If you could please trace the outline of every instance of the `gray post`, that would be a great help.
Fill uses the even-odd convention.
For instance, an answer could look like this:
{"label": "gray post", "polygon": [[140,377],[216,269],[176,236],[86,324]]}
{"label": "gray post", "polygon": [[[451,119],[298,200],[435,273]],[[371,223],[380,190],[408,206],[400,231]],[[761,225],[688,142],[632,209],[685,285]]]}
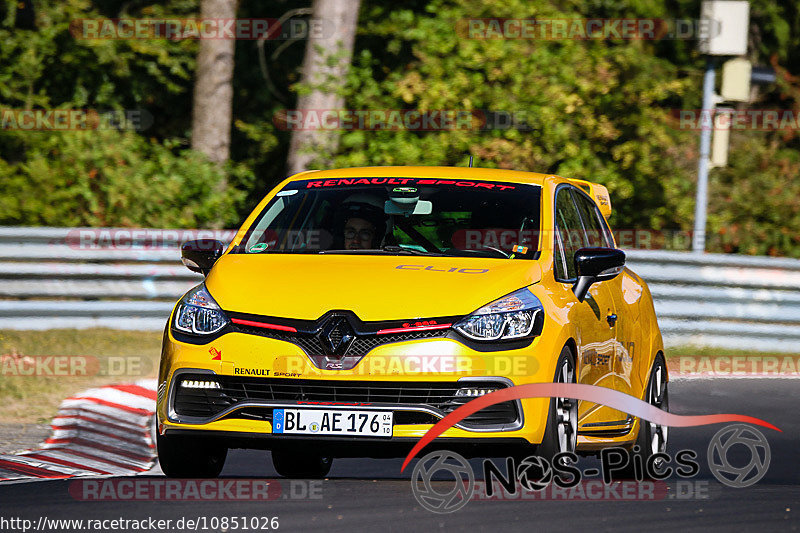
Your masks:
{"label": "gray post", "polygon": [[708,58],[704,77],[702,110],[701,115],[701,126],[700,151],[698,165],[698,174],[693,237],[692,242],[692,251],[696,253],[703,253],[705,249],[706,223],[706,215],[708,199],[708,178],[711,138],[714,121],[714,114],[715,100],[714,96],[715,76],[715,66],[713,60]]}

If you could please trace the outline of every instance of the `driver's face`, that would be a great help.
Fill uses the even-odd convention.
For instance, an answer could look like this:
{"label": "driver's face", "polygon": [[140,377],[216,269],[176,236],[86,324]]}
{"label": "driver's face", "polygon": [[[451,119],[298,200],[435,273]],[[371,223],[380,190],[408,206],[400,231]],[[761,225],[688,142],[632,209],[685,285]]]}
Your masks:
{"label": "driver's face", "polygon": [[344,245],[345,249],[353,250],[360,249],[371,249],[373,246],[373,242],[375,235],[375,225],[364,219],[355,217],[347,220],[344,230]]}

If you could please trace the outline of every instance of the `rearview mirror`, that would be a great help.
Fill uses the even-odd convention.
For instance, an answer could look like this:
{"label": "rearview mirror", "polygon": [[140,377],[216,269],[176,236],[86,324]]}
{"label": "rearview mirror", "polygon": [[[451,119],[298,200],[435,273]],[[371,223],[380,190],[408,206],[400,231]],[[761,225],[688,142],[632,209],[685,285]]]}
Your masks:
{"label": "rearview mirror", "polygon": [[192,271],[207,275],[218,258],[223,254],[225,247],[223,243],[217,240],[211,239],[198,239],[183,243],[181,247],[181,260],[184,265]]}
{"label": "rearview mirror", "polygon": [[432,213],[432,202],[423,200],[419,200],[413,203],[408,203],[406,204],[397,202],[394,200],[386,200],[384,207],[384,213],[388,215],[402,215],[406,216],[413,215],[428,215]]}
{"label": "rearview mirror", "polygon": [[593,283],[613,279],[621,272],[625,264],[625,254],[620,250],[609,248],[582,248],[575,252],[574,260],[577,276],[573,291],[579,302],[584,301],[586,294]]}
{"label": "rearview mirror", "polygon": [[388,215],[403,215],[407,217],[411,215],[429,215],[432,211],[432,203],[429,201],[421,201],[419,198],[419,190],[415,187],[395,187],[389,194],[389,198],[384,205],[384,213]]}

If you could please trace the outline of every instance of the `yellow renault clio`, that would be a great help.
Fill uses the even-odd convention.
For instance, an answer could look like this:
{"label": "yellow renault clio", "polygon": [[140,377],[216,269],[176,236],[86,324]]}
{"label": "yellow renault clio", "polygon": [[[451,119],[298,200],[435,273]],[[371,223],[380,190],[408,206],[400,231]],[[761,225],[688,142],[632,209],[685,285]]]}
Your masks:
{"label": "yellow renault clio", "polygon": [[[165,329],[158,389],[158,454],[165,474],[178,477],[219,475],[229,448],[269,448],[278,474],[290,477],[325,477],[335,457],[401,457],[434,423],[473,398],[514,385],[548,382],[600,385],[640,398],[662,409],[668,409],[667,370],[650,292],[641,278],[624,266],[625,254],[617,249],[607,222],[612,207],[607,190],[602,185],[550,175],[495,169],[432,167],[367,167],[301,173],[284,180],[259,203],[229,246],[213,240],[189,241],[182,246],[183,264],[207,277],[178,301]],[[602,405],[564,398],[532,398],[495,404],[467,417],[436,439],[438,445],[470,455],[499,456],[523,452],[552,456],[561,452],[594,453],[607,446],[631,447],[648,456],[665,450],[667,429]]]}

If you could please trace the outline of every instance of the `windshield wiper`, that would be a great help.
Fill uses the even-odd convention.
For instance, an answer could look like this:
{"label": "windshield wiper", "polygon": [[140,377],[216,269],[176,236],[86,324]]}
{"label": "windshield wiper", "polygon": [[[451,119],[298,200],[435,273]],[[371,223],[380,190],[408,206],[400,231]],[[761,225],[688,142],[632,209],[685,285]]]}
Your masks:
{"label": "windshield wiper", "polygon": [[509,259],[510,255],[501,250],[489,247],[483,247],[485,248],[473,249],[450,249],[446,255],[454,257],[476,257],[499,258]]}
{"label": "windshield wiper", "polygon": [[443,256],[442,253],[426,251],[416,250],[418,249],[406,248],[395,245],[384,245],[381,250],[393,253],[413,255],[434,256]]}
{"label": "windshield wiper", "polygon": [[444,256],[441,253],[416,250],[393,245],[386,245],[379,249],[343,249],[325,250],[318,252],[321,254],[343,254],[366,255],[372,255],[376,254],[387,255],[413,255],[436,256]]}

